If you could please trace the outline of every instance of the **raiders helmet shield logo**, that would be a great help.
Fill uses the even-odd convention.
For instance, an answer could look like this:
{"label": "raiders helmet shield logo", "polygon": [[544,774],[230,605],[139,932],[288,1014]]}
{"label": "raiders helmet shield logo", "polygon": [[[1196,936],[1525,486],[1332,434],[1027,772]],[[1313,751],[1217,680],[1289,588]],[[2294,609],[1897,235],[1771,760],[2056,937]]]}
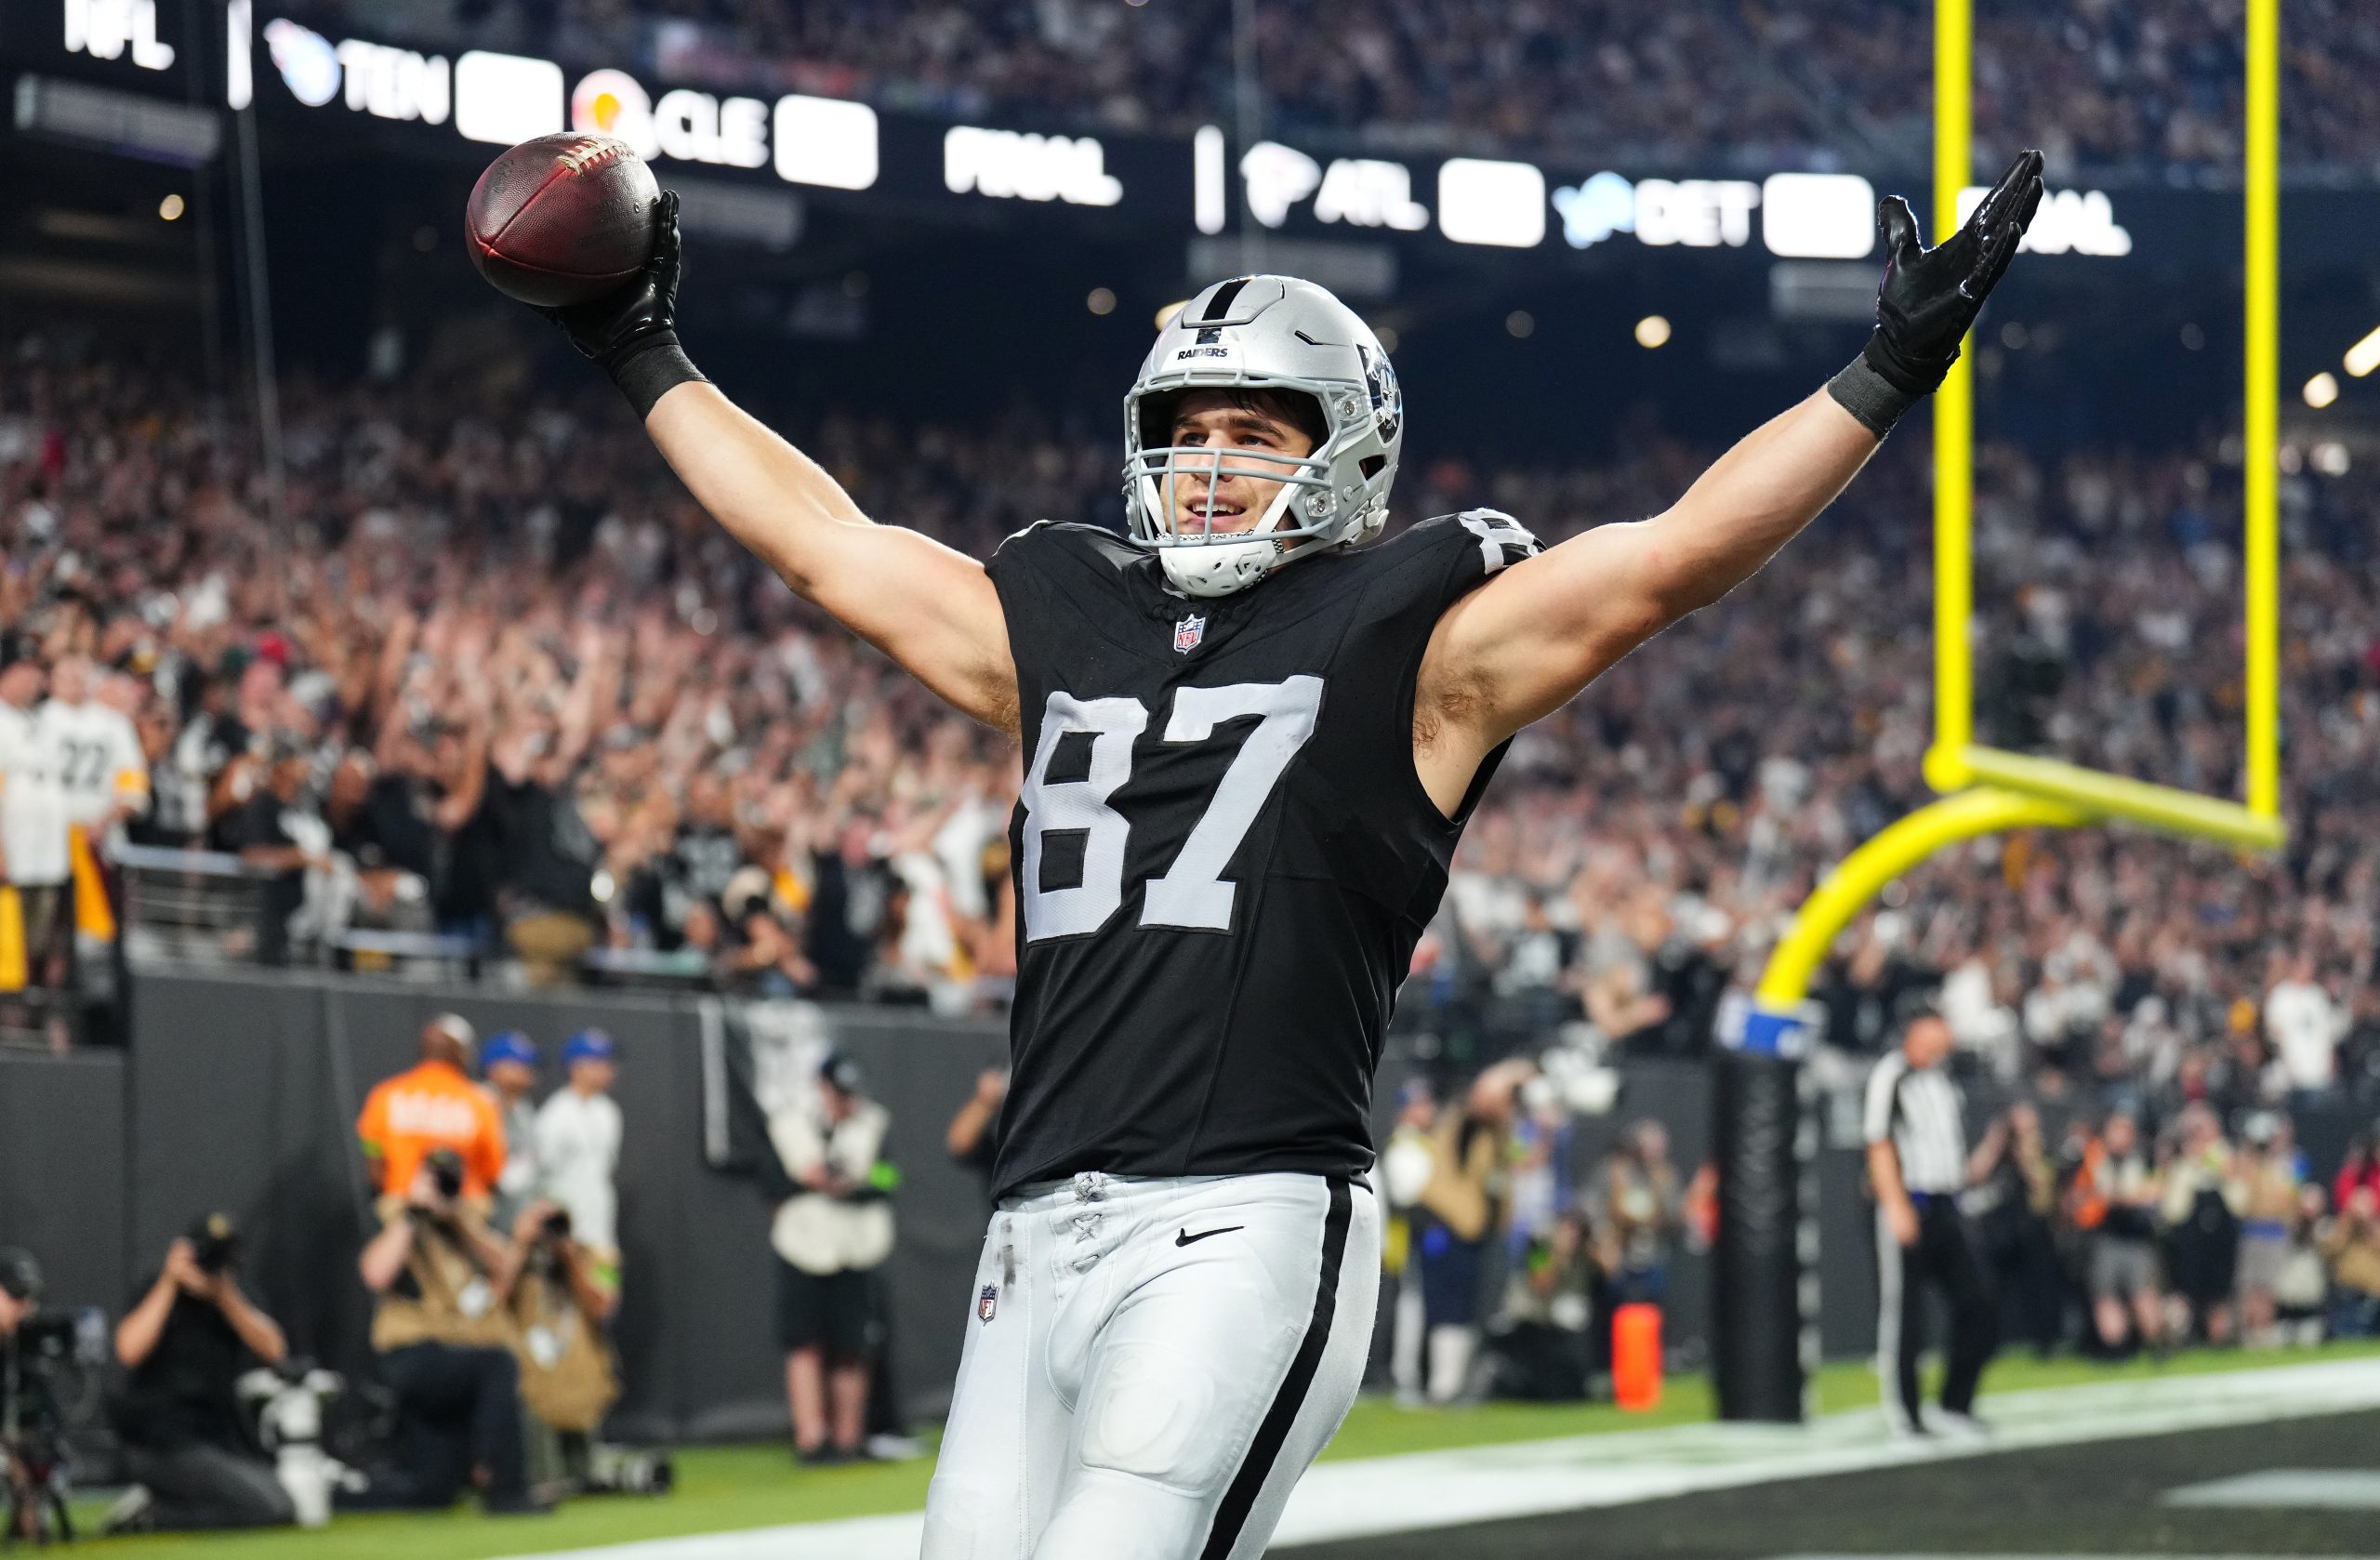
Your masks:
{"label": "raiders helmet shield logo", "polygon": [[1174,631],[1173,647],[1178,654],[1186,654],[1200,647],[1208,619],[1204,615],[1186,615],[1176,624]]}
{"label": "raiders helmet shield logo", "polygon": [[977,1316],[981,1322],[987,1323],[993,1319],[997,1309],[998,1287],[989,1285],[982,1288],[976,1308]]}

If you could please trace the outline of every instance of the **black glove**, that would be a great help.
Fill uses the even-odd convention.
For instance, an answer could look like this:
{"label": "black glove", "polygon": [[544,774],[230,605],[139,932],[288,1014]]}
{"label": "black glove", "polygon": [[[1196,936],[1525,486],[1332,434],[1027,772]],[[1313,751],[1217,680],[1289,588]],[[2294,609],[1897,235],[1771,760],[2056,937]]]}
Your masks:
{"label": "black glove", "polygon": [[641,419],[667,390],[682,382],[704,380],[680,347],[674,328],[674,313],[681,267],[678,194],[667,191],[661,195],[654,249],[642,272],[613,292],[587,303],[538,310],[562,330],[576,350],[606,370]]}
{"label": "black glove", "polygon": [[1901,196],[1887,196],[1878,205],[1878,231],[1888,256],[1877,309],[1878,324],[1858,358],[1829,382],[1829,390],[1846,410],[1881,437],[1916,402],[1937,389],[1959,355],[1961,343],[2016,252],[2043,193],[2041,152],[2022,152],[1956,234],[1934,249],[1922,248],[1915,217]]}

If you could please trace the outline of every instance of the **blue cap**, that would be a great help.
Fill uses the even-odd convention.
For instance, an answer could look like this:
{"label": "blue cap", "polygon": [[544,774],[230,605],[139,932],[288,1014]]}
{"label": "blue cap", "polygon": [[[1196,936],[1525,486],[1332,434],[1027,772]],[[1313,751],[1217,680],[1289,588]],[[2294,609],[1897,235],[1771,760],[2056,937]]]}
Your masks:
{"label": "blue cap", "polygon": [[480,1048],[479,1059],[483,1072],[499,1063],[514,1062],[535,1068],[538,1064],[537,1045],[523,1032],[516,1029],[502,1031],[489,1038]]}
{"label": "blue cap", "polygon": [[610,1062],[615,1059],[615,1048],[612,1038],[603,1030],[590,1028],[575,1033],[564,1044],[562,1054],[565,1065],[587,1060]]}

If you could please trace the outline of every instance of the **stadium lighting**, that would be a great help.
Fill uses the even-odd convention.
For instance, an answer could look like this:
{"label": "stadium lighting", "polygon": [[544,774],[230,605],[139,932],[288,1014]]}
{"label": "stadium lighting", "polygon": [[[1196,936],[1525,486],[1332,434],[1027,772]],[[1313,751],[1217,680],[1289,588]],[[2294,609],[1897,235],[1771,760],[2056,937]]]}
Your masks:
{"label": "stadium lighting", "polygon": [[2319,410],[2328,407],[2338,399],[2340,389],[2337,377],[2325,370],[2314,376],[2306,382],[2302,392],[2304,400],[2309,407]]}
{"label": "stadium lighting", "polygon": [[1516,339],[1525,339],[1533,334],[1535,326],[1534,317],[1527,311],[1515,310],[1507,315],[1504,323],[1507,333]]}
{"label": "stadium lighting", "polygon": [[1634,338],[1641,347],[1649,350],[1659,349],[1670,340],[1673,333],[1671,324],[1663,315],[1652,314],[1639,319],[1634,328]]}
{"label": "stadium lighting", "polygon": [[2376,367],[2380,367],[2380,328],[2376,328],[2349,348],[2345,355],[2344,365],[2350,376],[2360,378],[2370,375]]}
{"label": "stadium lighting", "polygon": [[1111,289],[1102,286],[1093,288],[1086,297],[1086,308],[1094,315],[1104,316],[1114,312],[1117,302],[1116,295]]}
{"label": "stadium lighting", "polygon": [[162,219],[168,222],[176,221],[184,214],[185,206],[184,197],[178,193],[167,193],[160,203],[158,213]]}

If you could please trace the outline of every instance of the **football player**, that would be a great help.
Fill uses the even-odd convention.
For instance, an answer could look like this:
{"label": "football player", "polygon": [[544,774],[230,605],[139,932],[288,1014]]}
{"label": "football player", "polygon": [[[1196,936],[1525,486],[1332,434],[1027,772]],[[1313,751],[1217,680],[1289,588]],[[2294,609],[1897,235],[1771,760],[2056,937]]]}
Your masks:
{"label": "football player", "polygon": [[927,1560],[1219,1559],[1260,1554],[1295,1482],[1335,1431],[1357,1390],[1375,1308],[1381,1214],[1370,1188],[1369,1088],[1396,987],[1442,892],[1457,837],[1515,732],[1571,699],[1635,645],[1749,576],[1841,492],[1897,419],[1939,384],[2040,198],[2040,153],[2026,152],[1947,244],[1925,250],[1903,201],[1879,207],[1887,258],[1875,328],[1859,356],[1823,388],[1742,440],[1658,517],[1599,526],[1546,549],[1514,518],[1485,509],[1422,521],[1382,540],[1405,425],[1396,380],[1372,331],[1323,288],[1287,276],[1239,276],[1199,292],[1162,330],[1124,401],[1126,535],[1079,524],[1035,524],[979,562],[916,532],[873,522],[828,474],[702,379],[673,331],[680,267],[674,197],[664,195],[662,241],[642,277],[609,297],[552,313],[580,350],[609,372],[694,496],[782,578],[963,712],[1019,738],[1026,773],[1011,827],[1020,930],[1012,1072],[994,1179],[998,1199],[970,1301],[963,1364],[926,1512]]}

